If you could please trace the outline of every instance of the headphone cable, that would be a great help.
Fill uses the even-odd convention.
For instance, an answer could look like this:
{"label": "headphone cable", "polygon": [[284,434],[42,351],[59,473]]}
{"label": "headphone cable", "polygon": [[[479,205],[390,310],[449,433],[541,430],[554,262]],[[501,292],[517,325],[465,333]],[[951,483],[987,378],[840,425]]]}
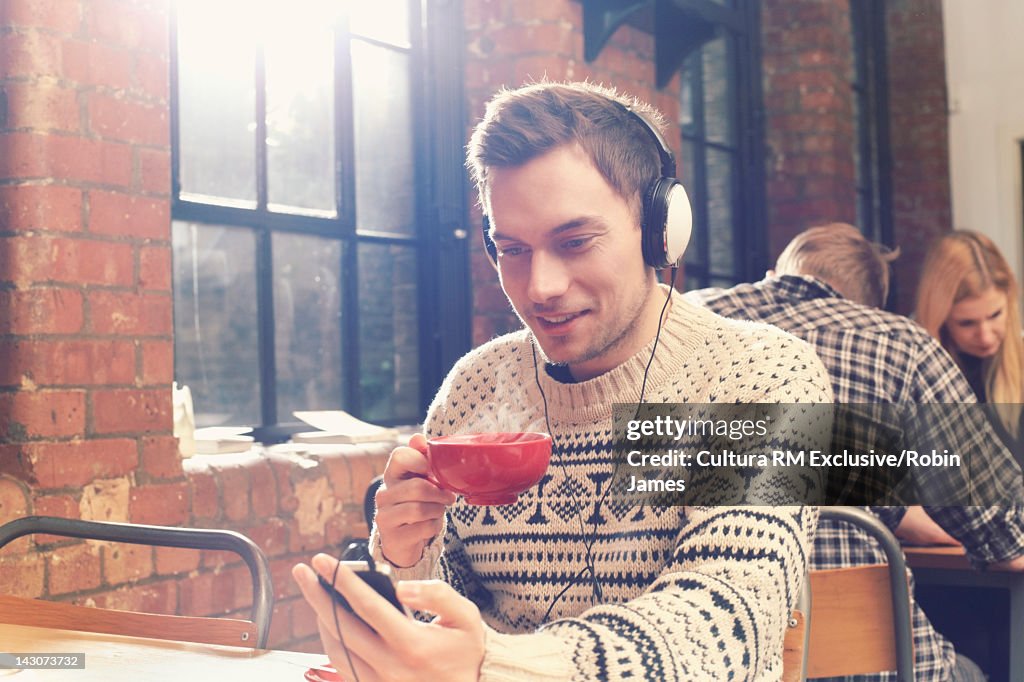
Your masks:
{"label": "headphone cable", "polygon": [[[579,579],[586,572],[590,572],[592,587],[592,595],[599,605],[603,600],[603,593],[593,560],[592,549],[596,542],[597,530],[600,509],[608,495],[622,459],[616,458],[611,478],[602,495],[595,504],[589,543],[584,538],[585,554],[585,565],[550,602],[540,624],[544,626],[556,604]],[[679,266],[672,266],[669,291],[659,314],[658,327],[652,347],[651,354],[645,367],[634,420],[638,417],[641,408],[643,404],[649,372],[658,346],[665,314],[674,291],[674,286]],[[547,400],[540,381],[535,345],[531,344],[533,355],[535,380],[543,402],[545,423],[554,447],[555,441],[549,417]],[[570,492],[581,528],[585,538],[584,525],[581,509],[574,491],[570,486]],[[569,479],[563,458],[559,458],[559,464],[564,476]]]}
{"label": "headphone cable", "polygon": [[[360,682],[359,676],[354,666],[351,655],[341,631],[340,625],[337,612],[338,606],[332,598],[331,602],[332,608],[332,613],[337,635],[346,657],[349,668],[354,678],[355,682]],[[331,583],[332,587],[336,584],[336,580],[341,561],[339,559],[336,564],[332,577]]]}
{"label": "headphone cable", "polygon": [[[651,353],[644,371],[639,398],[633,420],[637,419],[643,404],[649,372],[658,346],[664,318],[674,290],[674,286],[679,266],[675,265],[671,269],[669,292],[659,314],[659,324],[653,344]],[[591,533],[591,540],[586,550],[590,557],[592,548],[596,542],[600,510],[608,496],[622,461],[622,457],[616,458],[611,477],[602,495],[595,505]],[[603,594],[598,594],[603,601]]]}
{"label": "headphone cable", "polygon": [[[590,553],[590,546],[586,541],[586,525],[582,515],[582,507],[576,495],[575,489],[570,485],[569,491],[580,530],[580,535],[584,538],[585,566],[571,578],[556,596],[550,602],[540,624],[545,624],[553,608],[569,589],[578,583],[580,577],[588,571],[591,575],[593,595],[597,600],[601,594],[599,585],[596,580],[596,573]],[[552,449],[554,454],[556,443],[554,433],[551,426],[547,401],[545,393],[539,379],[539,367],[536,356],[536,345],[531,343],[533,357],[535,381],[542,400],[546,428],[552,439]],[[571,480],[563,458],[559,456],[558,463],[563,475],[566,480]]]}
{"label": "headphone cable", "polygon": [[[531,342],[531,348],[533,356],[534,370],[535,381],[541,396],[543,405],[545,424],[548,432],[552,439],[552,450],[554,454],[556,443],[550,421],[547,401],[546,396],[539,379],[539,373],[536,352],[536,345]],[[586,527],[582,515],[582,506],[577,497],[574,489],[570,486],[569,490],[574,507],[580,526],[580,531],[581,535],[585,534]],[[558,462],[564,477],[568,480],[569,476],[565,466],[564,459],[559,457]],[[588,560],[587,564],[589,569],[590,565]]]}

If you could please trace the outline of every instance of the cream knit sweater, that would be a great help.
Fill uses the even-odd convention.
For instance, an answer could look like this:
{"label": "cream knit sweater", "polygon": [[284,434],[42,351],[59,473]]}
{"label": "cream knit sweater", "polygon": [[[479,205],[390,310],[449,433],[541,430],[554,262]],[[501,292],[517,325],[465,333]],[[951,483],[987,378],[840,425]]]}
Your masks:
{"label": "cream knit sweater", "polygon": [[[512,505],[493,507],[469,506],[460,498],[446,516],[446,531],[428,547],[418,565],[397,571],[402,579],[442,578],[475,601],[489,627],[480,680],[778,680],[781,674],[782,637],[805,571],[817,517],[814,507],[646,507],[617,505],[609,498],[601,508],[596,534],[592,531],[595,502],[612,471],[612,403],[636,403],[651,350],[650,344],[621,366],[590,381],[562,384],[539,370],[555,444],[547,476]],[[827,373],[809,345],[771,326],[727,320],[674,296],[649,373],[645,403],[832,402]],[[492,430],[545,430],[543,402],[535,381],[531,336],[524,330],[495,339],[466,355],[449,374],[428,412],[427,433],[433,435]],[[585,545],[589,542],[604,602],[596,605],[590,578],[577,576],[586,563]],[[546,624],[543,616],[558,593],[570,582],[574,585],[556,603]],[[374,531],[370,542],[377,559],[382,559]]]}

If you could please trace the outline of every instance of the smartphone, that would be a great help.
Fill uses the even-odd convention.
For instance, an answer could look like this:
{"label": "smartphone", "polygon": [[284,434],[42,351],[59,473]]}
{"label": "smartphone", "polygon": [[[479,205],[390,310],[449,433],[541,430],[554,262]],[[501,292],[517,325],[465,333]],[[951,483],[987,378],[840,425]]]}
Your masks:
{"label": "smartphone", "polygon": [[[395,579],[389,565],[385,564],[377,564],[372,567],[365,561],[340,561],[341,565],[351,570],[367,584],[402,613],[406,615],[411,615],[398,599],[395,590]],[[318,580],[324,590],[328,592],[336,603],[350,613],[356,614],[343,595],[334,588],[328,579],[318,574]]]}

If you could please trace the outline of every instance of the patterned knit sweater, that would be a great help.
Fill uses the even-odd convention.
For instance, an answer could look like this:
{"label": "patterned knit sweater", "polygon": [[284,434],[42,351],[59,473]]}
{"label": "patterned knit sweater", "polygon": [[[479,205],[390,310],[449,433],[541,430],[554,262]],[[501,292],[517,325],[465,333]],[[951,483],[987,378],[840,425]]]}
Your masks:
{"label": "patterned knit sweater", "polygon": [[[418,565],[396,571],[402,579],[441,577],[478,605],[488,628],[480,680],[778,680],[781,674],[782,638],[805,572],[817,515],[814,507],[648,507],[617,505],[610,499],[600,507],[599,523],[593,524],[596,491],[612,472],[612,403],[636,403],[654,341],[622,365],[590,381],[562,384],[539,370],[555,444],[547,476],[512,505],[493,507],[468,506],[461,498],[448,510],[445,532],[429,545]],[[809,345],[768,325],[727,320],[674,296],[649,373],[644,402],[805,402],[830,403],[832,398],[826,371]],[[536,383],[531,337],[524,331],[497,338],[466,355],[449,374],[428,412],[428,435],[491,430],[545,430],[544,404]],[[589,575],[580,575],[592,541],[591,555],[604,600],[597,605]],[[544,614],[565,586],[572,585],[555,604],[546,624]],[[377,559],[383,559],[374,532],[370,542]]]}

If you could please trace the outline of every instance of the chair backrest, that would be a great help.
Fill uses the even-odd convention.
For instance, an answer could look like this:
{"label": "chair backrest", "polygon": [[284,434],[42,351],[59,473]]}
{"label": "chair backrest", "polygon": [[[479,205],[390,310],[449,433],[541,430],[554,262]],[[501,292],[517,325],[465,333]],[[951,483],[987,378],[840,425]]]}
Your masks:
{"label": "chair backrest", "polygon": [[[255,628],[255,637],[243,630],[233,630],[239,637],[230,644],[265,648],[267,639],[274,599],[272,581],[266,556],[253,541],[238,532],[215,529],[197,529],[91,521],[41,516],[28,516],[0,526],[0,547],[24,535],[42,533],[60,536],[124,543],[196,549],[224,550],[236,553],[244,560],[250,570],[253,586],[252,622]],[[60,610],[46,605],[56,603],[33,600],[38,608],[49,609],[52,618],[69,619],[76,614],[82,618],[79,629],[85,629],[115,620],[138,616],[166,619],[182,618],[198,626],[200,621],[214,620],[223,622],[226,629],[233,619],[204,619],[113,611],[102,614],[105,610],[59,603]],[[179,626],[171,626],[171,620],[164,620],[159,628],[172,628],[178,634]],[[179,637],[158,634],[169,630],[156,630],[150,636],[175,639]],[[119,632],[111,634],[143,634],[137,630],[127,632]],[[74,609],[85,609],[91,613],[81,614]],[[205,639],[181,638],[190,641],[209,641]],[[188,631],[188,625],[181,621],[181,629]],[[109,633],[109,630],[89,630]]]}
{"label": "chair backrest", "polygon": [[871,565],[846,568],[812,571],[810,577],[813,598],[807,676],[813,678],[875,673],[896,670],[898,666],[895,622],[891,597],[889,568],[885,565]]}
{"label": "chair backrest", "polygon": [[909,590],[904,556],[897,540],[877,518],[861,509],[852,507],[821,508],[821,518],[854,524],[877,540],[886,555],[888,565],[870,565],[810,572],[809,578],[812,601],[809,622],[809,639],[806,675],[811,678],[873,673],[896,670],[900,682],[914,682],[914,659]]}
{"label": "chair backrest", "polygon": [[190,617],[122,611],[5,595],[0,595],[0,623],[24,625],[111,634],[235,646],[255,646],[258,641],[257,625],[251,621],[223,618]]}

